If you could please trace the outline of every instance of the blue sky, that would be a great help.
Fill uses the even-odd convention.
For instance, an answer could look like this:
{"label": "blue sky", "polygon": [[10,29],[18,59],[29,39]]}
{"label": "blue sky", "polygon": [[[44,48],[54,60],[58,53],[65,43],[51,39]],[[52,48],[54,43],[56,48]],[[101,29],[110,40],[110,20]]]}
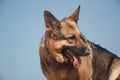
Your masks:
{"label": "blue sky", "polygon": [[67,0],[16,0],[0,0],[0,80],[45,80],[45,78],[42,73],[40,67],[39,53],[38,55],[40,40],[45,31],[45,27],[43,14],[44,10],[48,10],[50,11],[60,20],[65,17],[69,16],[77,7],[79,5],[81,5],[80,17],[78,23],[81,31],[86,37],[88,39],[98,44],[99,44],[110,51],[120,56],[120,27],[120,1],[118,0]]}

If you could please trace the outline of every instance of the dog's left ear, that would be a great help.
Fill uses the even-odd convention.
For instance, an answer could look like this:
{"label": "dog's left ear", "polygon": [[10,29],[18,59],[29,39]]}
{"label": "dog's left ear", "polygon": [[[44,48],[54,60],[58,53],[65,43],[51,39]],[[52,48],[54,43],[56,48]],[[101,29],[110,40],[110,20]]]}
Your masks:
{"label": "dog's left ear", "polygon": [[71,16],[68,17],[70,18],[76,22],[76,24],[79,18],[80,6],[80,4],[76,10],[75,10]]}
{"label": "dog's left ear", "polygon": [[57,19],[52,13],[48,11],[44,11],[44,17],[46,26],[46,30],[49,31],[53,30],[54,29],[58,29],[60,24],[60,21],[58,20]]}

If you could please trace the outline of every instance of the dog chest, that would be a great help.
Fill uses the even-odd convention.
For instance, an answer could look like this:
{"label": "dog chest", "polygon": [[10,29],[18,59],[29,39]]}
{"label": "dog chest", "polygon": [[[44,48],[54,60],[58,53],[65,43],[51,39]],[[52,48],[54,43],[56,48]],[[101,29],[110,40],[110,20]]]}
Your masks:
{"label": "dog chest", "polygon": [[47,78],[49,80],[79,80],[79,77],[77,69],[76,69],[69,67],[71,65],[67,66],[66,66],[62,64],[56,64],[58,63],[51,64],[47,65],[49,64],[44,64],[47,62],[43,63],[42,62],[42,67],[41,65],[43,72]]}

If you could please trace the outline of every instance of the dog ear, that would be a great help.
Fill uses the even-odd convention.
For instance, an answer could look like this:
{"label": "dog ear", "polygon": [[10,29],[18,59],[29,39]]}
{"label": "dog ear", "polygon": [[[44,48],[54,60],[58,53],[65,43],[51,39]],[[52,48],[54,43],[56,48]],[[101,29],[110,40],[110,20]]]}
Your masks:
{"label": "dog ear", "polygon": [[71,16],[68,17],[70,18],[76,22],[77,22],[79,18],[80,6],[80,4],[76,10],[75,10]]}
{"label": "dog ear", "polygon": [[54,29],[58,29],[60,25],[60,24],[59,20],[55,19],[57,18],[53,16],[55,15],[53,15],[48,11],[44,11],[44,17],[47,31],[49,31]]}

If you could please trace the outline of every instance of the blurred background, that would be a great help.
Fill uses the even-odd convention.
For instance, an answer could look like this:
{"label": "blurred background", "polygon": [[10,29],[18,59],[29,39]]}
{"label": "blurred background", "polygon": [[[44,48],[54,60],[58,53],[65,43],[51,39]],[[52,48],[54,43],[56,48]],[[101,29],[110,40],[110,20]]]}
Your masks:
{"label": "blurred background", "polygon": [[0,80],[46,80],[42,73],[41,69],[40,69],[39,48],[41,38],[45,31],[45,26],[43,12],[44,14],[44,10],[48,10],[54,14],[59,20],[72,14],[72,12],[79,6],[77,5],[81,5],[80,16],[78,24],[82,33],[86,36],[86,38],[98,44],[119,56],[120,56],[120,4],[120,0],[58,0],[8,0],[0,0]]}

